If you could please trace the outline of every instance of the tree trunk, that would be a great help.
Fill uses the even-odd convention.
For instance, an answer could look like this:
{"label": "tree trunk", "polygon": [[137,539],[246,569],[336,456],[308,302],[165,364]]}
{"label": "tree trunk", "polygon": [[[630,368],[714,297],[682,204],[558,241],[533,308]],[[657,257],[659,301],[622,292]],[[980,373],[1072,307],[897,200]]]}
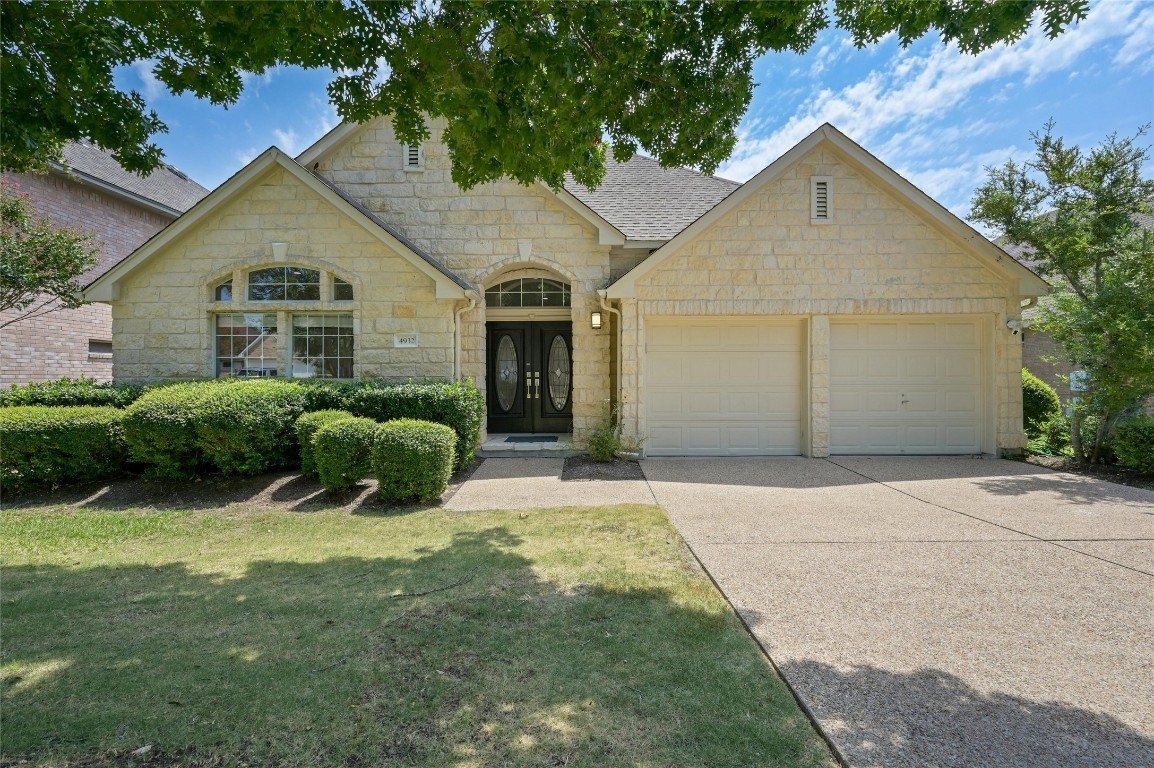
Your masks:
{"label": "tree trunk", "polygon": [[1071,447],[1075,460],[1082,462],[1086,460],[1083,451],[1081,436],[1081,421],[1078,406],[1073,407],[1070,423],[1070,429]]}
{"label": "tree trunk", "polygon": [[1096,431],[1093,449],[1090,459],[1090,463],[1096,463],[1099,459],[1104,441],[1107,433],[1107,429],[1110,413],[1109,409],[1105,409],[1101,416],[1101,420]]}

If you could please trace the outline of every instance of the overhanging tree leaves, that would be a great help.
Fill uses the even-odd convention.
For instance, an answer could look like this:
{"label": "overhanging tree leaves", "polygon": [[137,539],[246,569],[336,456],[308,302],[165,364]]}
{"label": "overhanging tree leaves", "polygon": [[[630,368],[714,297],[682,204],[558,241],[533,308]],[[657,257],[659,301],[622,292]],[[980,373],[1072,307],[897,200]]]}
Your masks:
{"label": "overhanging tree leaves", "polygon": [[1034,135],[1035,155],[1020,165],[1013,162],[989,170],[989,180],[975,192],[970,218],[1000,232],[1010,244],[1025,246],[1056,289],[1040,302],[1040,329],[1052,335],[1069,361],[1091,374],[1083,408],[1099,419],[1093,450],[1079,458],[1098,460],[1111,417],[1154,393],[1154,236],[1138,222],[1137,215],[1151,213],[1154,181],[1142,177],[1150,149],[1138,143],[1148,127],[1129,137],[1110,136],[1088,153],[1053,136],[1053,122]]}
{"label": "overhanging tree leaves", "polygon": [[81,305],[79,277],[97,264],[99,249],[92,243],[92,235],[71,229],[55,227],[48,218],[34,215],[30,209],[28,196],[20,193],[6,182],[0,182],[0,312],[5,313],[0,328],[61,309],[73,309]]}
{"label": "overhanging tree leaves", "polygon": [[424,116],[445,117],[455,180],[464,187],[507,176],[527,184],[539,180],[557,188],[567,172],[592,187],[605,175],[604,135],[619,158],[628,158],[639,146],[666,165],[687,165],[712,171],[733,151],[738,125],[751,100],[753,60],[768,50],[805,52],[831,23],[849,32],[857,46],[872,45],[893,31],[905,45],[933,31],[968,54],[1023,37],[1036,16],[1051,37],[1087,14],[1088,0],[834,0],[777,0],[769,3],[722,0],[547,1],[303,0],[296,2],[129,2],[109,0],[6,0],[0,4],[0,111],[0,166],[15,170],[37,169],[59,159],[64,142],[85,139],[113,152],[126,169],[145,172],[159,165],[161,152],[149,139],[167,128],[138,93],[118,90],[113,79],[117,68],[148,60],[157,79],[176,93],[190,93],[226,106],[241,95],[243,72],[261,73],[278,64],[335,70],[329,94],[342,118],[360,121],[391,114],[401,139],[412,144],[427,137]]}

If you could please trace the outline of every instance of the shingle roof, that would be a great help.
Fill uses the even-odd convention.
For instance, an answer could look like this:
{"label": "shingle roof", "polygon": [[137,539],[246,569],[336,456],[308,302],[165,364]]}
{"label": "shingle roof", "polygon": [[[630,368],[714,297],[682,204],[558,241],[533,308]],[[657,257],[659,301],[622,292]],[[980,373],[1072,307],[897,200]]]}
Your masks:
{"label": "shingle roof", "polygon": [[146,177],[124,170],[110,154],[92,144],[84,143],[70,143],[64,147],[64,155],[69,166],[75,171],[149,200],[179,213],[188,210],[210,191],[189,178],[173,166],[163,164]]}
{"label": "shingle roof", "polygon": [[683,168],[662,168],[658,161],[642,155],[635,155],[624,164],[610,158],[604,182],[597,189],[591,190],[567,178],[564,188],[632,240],[669,240],[740,186],[737,182]]}

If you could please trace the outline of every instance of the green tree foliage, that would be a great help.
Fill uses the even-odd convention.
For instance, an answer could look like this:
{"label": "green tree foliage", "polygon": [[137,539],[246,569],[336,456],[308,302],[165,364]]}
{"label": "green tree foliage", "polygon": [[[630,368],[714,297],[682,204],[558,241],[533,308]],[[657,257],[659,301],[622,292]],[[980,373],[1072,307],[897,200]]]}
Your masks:
{"label": "green tree foliage", "polygon": [[1040,302],[1040,329],[1052,335],[1070,362],[1090,373],[1090,389],[1085,393],[1083,409],[1096,417],[1098,428],[1088,456],[1077,441],[1074,449],[1081,459],[1097,460],[1113,417],[1142,398],[1154,394],[1154,237],[1134,220],[1137,214],[1150,212],[1154,183],[1141,175],[1150,149],[1137,143],[1147,130],[1141,128],[1134,137],[1110,136],[1087,153],[1053,135],[1053,122],[1034,135],[1035,155],[1020,165],[1013,162],[989,170],[989,180],[975,192],[970,218],[1002,233],[1009,243],[1026,247],[1056,288]]}
{"label": "green tree foliage", "polygon": [[61,309],[72,309],[81,305],[79,277],[97,264],[100,249],[92,243],[92,235],[72,229],[56,227],[48,218],[34,215],[29,204],[29,197],[7,182],[0,182],[0,311],[9,313],[0,324],[0,328]]}
{"label": "green tree foliage", "polygon": [[413,144],[427,137],[426,116],[445,118],[454,179],[465,188],[501,177],[560,186],[566,173],[593,187],[604,177],[607,134],[617,158],[629,158],[640,146],[666,165],[688,165],[711,171],[730,154],[753,91],[752,64],[766,50],[806,52],[820,31],[832,25],[847,30],[861,48],[895,32],[905,45],[933,31],[968,54],[1023,37],[1036,16],[1051,37],[1087,14],[1088,0],[781,0],[777,2],[736,2],[732,0],[672,0],[469,2],[418,0],[299,0],[295,2],[119,2],[112,0],[11,0],[0,4],[0,112],[0,166],[15,169],[41,167],[58,158],[65,141],[87,139],[113,152],[126,169],[145,172],[157,166],[163,153],[149,139],[167,128],[138,93],[119,90],[113,79],[117,68],[147,61],[156,78],[175,93],[190,93],[224,106],[236,102],[243,88],[242,74],[287,64],[335,71],[329,94],[342,119],[360,121],[391,114],[401,140]]}
{"label": "green tree foliage", "polygon": [[1037,439],[1044,433],[1050,423],[1061,414],[1061,403],[1056,391],[1046,383],[1023,368],[1022,377],[1024,425],[1027,436],[1032,439]]}

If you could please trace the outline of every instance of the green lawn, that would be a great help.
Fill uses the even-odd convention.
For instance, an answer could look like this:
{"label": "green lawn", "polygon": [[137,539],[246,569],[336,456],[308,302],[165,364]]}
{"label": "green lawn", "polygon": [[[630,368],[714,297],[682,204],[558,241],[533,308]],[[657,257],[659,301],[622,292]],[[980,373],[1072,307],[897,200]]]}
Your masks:
{"label": "green lawn", "polygon": [[129,751],[153,744],[147,762],[166,765],[563,766],[832,766],[835,762],[785,688],[710,582],[700,574],[661,508],[633,506],[464,514],[433,508],[390,510],[367,504],[338,506],[316,496],[307,504],[277,490],[214,501],[211,489],[191,483],[155,489],[162,503],[116,500],[113,493],[20,502],[0,513],[3,548],[3,760],[46,765],[117,765],[136,762]]}

